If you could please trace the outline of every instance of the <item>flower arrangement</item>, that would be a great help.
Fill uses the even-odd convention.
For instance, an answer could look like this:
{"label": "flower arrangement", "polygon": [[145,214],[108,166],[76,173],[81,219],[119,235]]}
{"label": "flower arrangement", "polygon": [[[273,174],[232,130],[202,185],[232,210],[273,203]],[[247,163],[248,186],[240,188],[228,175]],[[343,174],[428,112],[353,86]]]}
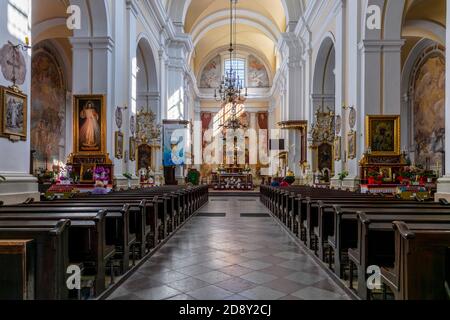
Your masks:
{"label": "flower arrangement", "polygon": [[101,181],[105,183],[108,183],[110,179],[110,169],[102,167],[96,167],[94,171],[94,180],[97,181]]}
{"label": "flower arrangement", "polygon": [[348,171],[345,171],[341,172],[338,176],[338,177],[340,181],[344,181],[346,177],[347,178],[349,176],[349,172]]}
{"label": "flower arrangement", "polygon": [[295,176],[294,171],[293,173],[290,169],[286,174],[286,176],[283,180],[283,182],[289,183],[287,184],[290,185],[294,183],[295,181]]}

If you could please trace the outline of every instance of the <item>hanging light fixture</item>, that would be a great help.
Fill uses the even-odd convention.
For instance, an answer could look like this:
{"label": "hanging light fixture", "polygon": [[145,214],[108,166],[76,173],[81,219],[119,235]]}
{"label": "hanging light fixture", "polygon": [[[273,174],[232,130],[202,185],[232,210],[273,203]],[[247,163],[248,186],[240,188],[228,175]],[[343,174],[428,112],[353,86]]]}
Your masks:
{"label": "hanging light fixture", "polygon": [[229,104],[231,105],[230,115],[226,122],[221,126],[225,129],[230,129],[235,130],[247,127],[241,123],[237,115],[237,105],[243,103],[248,95],[248,91],[245,87],[245,94],[243,93],[244,89],[244,80],[239,77],[237,70],[236,45],[237,33],[237,4],[238,0],[230,0],[230,46],[228,50],[230,57],[230,66],[229,70],[225,70],[225,74],[222,78],[219,88],[215,89],[215,93],[214,96],[217,102],[221,102],[225,106]]}

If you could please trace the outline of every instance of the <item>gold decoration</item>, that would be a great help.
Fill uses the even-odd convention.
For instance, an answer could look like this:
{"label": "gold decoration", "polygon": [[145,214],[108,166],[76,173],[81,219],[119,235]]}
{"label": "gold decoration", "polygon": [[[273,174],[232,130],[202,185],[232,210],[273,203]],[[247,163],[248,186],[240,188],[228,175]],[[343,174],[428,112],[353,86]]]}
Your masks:
{"label": "gold decoration", "polygon": [[370,151],[371,155],[378,156],[396,156],[400,155],[400,116],[397,115],[393,116],[366,116],[366,148]]}

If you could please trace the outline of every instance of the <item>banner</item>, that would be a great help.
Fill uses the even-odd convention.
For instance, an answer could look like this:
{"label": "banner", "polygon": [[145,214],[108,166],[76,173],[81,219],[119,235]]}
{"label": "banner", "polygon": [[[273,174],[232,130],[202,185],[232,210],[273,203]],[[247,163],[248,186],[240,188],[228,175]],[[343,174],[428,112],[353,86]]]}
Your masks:
{"label": "banner", "polygon": [[164,122],[163,129],[163,162],[165,167],[176,166],[180,166],[185,165],[186,161],[186,154],[188,138],[189,131],[188,131],[186,123],[170,122]]}

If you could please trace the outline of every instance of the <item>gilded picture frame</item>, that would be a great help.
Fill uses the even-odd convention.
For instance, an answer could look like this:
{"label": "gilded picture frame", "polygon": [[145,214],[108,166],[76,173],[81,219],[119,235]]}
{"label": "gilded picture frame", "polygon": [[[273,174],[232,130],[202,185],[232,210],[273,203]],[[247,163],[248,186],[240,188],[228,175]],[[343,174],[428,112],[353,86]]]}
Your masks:
{"label": "gilded picture frame", "polygon": [[115,134],[115,157],[118,159],[123,159],[124,155],[124,134],[121,132],[120,131],[116,131]]}
{"label": "gilded picture frame", "polygon": [[393,175],[392,168],[390,167],[381,167],[380,170],[380,175],[382,175],[386,182],[393,182]]}
{"label": "gilded picture frame", "polygon": [[28,132],[28,96],[11,88],[1,87],[0,92],[1,99],[0,118],[1,122],[0,131],[1,136],[16,140],[27,140]]}
{"label": "gilded picture frame", "polygon": [[336,136],[334,142],[334,159],[335,161],[339,161],[341,160],[341,156],[342,152],[341,147],[342,138],[340,136]]}
{"label": "gilded picture frame", "polygon": [[73,95],[73,128],[74,140],[73,142],[74,154],[83,155],[93,155],[106,154],[106,134],[107,130],[106,111],[106,99],[104,95]]}
{"label": "gilded picture frame", "polygon": [[129,140],[129,160],[133,162],[136,161],[136,157],[137,149],[136,144],[137,146],[136,139],[134,137],[130,137]]}
{"label": "gilded picture frame", "polygon": [[371,155],[380,156],[396,156],[400,155],[400,129],[400,115],[394,115],[390,116],[388,115],[378,116],[380,115],[372,116],[366,116],[366,148],[371,149]]}
{"label": "gilded picture frame", "polygon": [[94,183],[95,181],[95,174],[96,164],[82,164],[80,174],[80,182],[83,183]]}
{"label": "gilded picture frame", "polygon": [[352,160],[356,158],[357,140],[356,132],[354,131],[350,131],[352,132],[348,133],[347,140],[347,145],[348,159]]}

